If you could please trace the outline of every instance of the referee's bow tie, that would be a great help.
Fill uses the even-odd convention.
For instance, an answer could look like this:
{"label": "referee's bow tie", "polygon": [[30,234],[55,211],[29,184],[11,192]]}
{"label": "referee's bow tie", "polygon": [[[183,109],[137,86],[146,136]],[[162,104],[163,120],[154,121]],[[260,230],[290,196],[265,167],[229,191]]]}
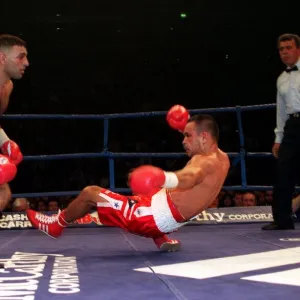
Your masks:
{"label": "referee's bow tie", "polygon": [[298,67],[296,66],[292,67],[294,68],[288,68],[284,70],[288,73],[289,73],[293,71],[298,71]]}

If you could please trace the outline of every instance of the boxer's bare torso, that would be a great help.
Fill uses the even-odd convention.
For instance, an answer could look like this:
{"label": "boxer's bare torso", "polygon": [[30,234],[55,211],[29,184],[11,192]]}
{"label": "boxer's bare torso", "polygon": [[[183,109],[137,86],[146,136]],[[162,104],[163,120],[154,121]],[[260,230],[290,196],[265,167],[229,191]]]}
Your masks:
{"label": "boxer's bare torso", "polygon": [[183,216],[187,220],[199,214],[213,202],[219,193],[227,175],[230,164],[227,154],[219,149],[218,150],[209,155],[195,155],[187,164],[187,165],[205,169],[205,165],[209,164],[210,171],[205,175],[204,180],[190,189],[185,190],[176,188],[169,190],[173,202]]}
{"label": "boxer's bare torso", "polygon": [[3,114],[6,110],[8,106],[11,93],[13,89],[13,84],[11,80],[8,80],[8,81],[1,85],[0,83],[0,114]]}

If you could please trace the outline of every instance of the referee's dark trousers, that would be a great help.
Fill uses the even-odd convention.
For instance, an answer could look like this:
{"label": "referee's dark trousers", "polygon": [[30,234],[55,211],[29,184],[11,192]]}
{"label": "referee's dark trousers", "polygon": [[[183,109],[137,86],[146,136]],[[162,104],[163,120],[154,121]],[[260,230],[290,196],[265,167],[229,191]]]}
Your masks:
{"label": "referee's dark trousers", "polygon": [[300,113],[289,115],[289,118],[286,122],[284,129],[284,136],[279,149],[277,166],[274,189],[274,195],[272,207],[274,222],[279,226],[288,229],[294,228],[292,217],[292,200],[295,189],[296,181],[299,177],[300,145]]}

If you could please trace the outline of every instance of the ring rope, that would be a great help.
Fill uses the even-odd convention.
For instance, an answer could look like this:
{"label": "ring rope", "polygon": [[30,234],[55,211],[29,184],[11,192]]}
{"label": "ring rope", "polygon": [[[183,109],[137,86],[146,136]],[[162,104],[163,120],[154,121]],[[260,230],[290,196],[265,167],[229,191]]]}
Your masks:
{"label": "ring rope", "polygon": [[[193,109],[188,110],[190,114],[224,112],[236,112],[237,116],[240,144],[240,152],[231,152],[227,153],[230,158],[234,158],[234,164],[241,163],[242,186],[224,186],[223,190],[272,190],[273,186],[247,186],[245,160],[246,157],[254,157],[258,158],[265,157],[273,157],[272,153],[268,152],[246,152],[244,148],[244,139],[242,121],[242,112],[247,111],[252,111],[266,109],[272,109],[276,107],[276,104],[265,104],[261,105],[257,105],[215,108]],[[123,193],[131,191],[127,188],[115,188],[114,167],[114,158],[154,157],[155,158],[174,158],[185,157],[186,153],[121,153],[117,153],[104,150],[102,152],[90,153],[74,153],[47,155],[24,155],[24,161],[45,160],[59,160],[85,158],[99,158],[101,157],[109,159],[109,169],[110,189],[113,191]],[[153,111],[151,112],[123,113],[109,114],[23,114],[17,114],[1,115],[0,119],[19,119],[23,120],[32,119],[39,119],[68,120],[72,119],[79,120],[104,120],[104,149],[107,149],[108,139],[109,119],[134,118],[141,117],[166,116],[167,111]],[[16,193],[11,196],[15,197],[28,197],[51,196],[67,196],[78,195],[81,191],[59,191],[55,192],[29,193]],[[296,187],[297,192],[300,187]]]}
{"label": "ring rope", "polygon": [[[137,153],[139,152],[133,153],[134,152],[128,153],[123,153],[121,152],[117,153],[104,151],[97,153],[72,153],[64,154],[42,155],[38,155],[24,156],[24,160],[28,161],[39,160],[58,160],[67,159],[90,158],[98,158],[102,157],[107,158],[127,158],[142,157],[165,158],[175,158],[186,157],[186,153],[175,153],[177,152],[172,153],[168,152],[164,153]],[[252,157],[273,157],[272,153],[266,152],[250,152],[245,154],[245,156]],[[230,158],[239,157],[241,153],[233,152],[229,152],[227,153]]]}
{"label": "ring rope", "polygon": [[[167,114],[167,111],[153,111],[151,112],[124,113],[108,114],[15,114],[1,115],[0,119],[67,119],[80,119],[84,120],[89,119],[112,119],[141,117],[164,116]],[[189,111],[190,114],[221,112],[237,112],[238,108],[241,112],[245,111],[249,111],[267,109],[275,108],[277,106],[274,104],[262,104],[264,105],[242,106],[231,107],[217,108],[191,109]]]}

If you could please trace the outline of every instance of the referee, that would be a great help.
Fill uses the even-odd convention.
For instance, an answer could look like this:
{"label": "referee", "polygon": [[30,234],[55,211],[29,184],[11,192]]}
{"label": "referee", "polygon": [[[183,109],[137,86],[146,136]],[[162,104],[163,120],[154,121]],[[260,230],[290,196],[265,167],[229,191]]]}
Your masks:
{"label": "referee", "polygon": [[275,142],[272,149],[273,155],[278,158],[274,189],[274,194],[272,208],[274,222],[263,226],[262,230],[277,230],[294,229],[294,224],[292,218],[292,200],[297,178],[300,168],[300,85],[300,39],[298,35],[287,33],[280,36],[277,43],[280,57],[286,68],[277,79],[277,122],[275,130]]}

